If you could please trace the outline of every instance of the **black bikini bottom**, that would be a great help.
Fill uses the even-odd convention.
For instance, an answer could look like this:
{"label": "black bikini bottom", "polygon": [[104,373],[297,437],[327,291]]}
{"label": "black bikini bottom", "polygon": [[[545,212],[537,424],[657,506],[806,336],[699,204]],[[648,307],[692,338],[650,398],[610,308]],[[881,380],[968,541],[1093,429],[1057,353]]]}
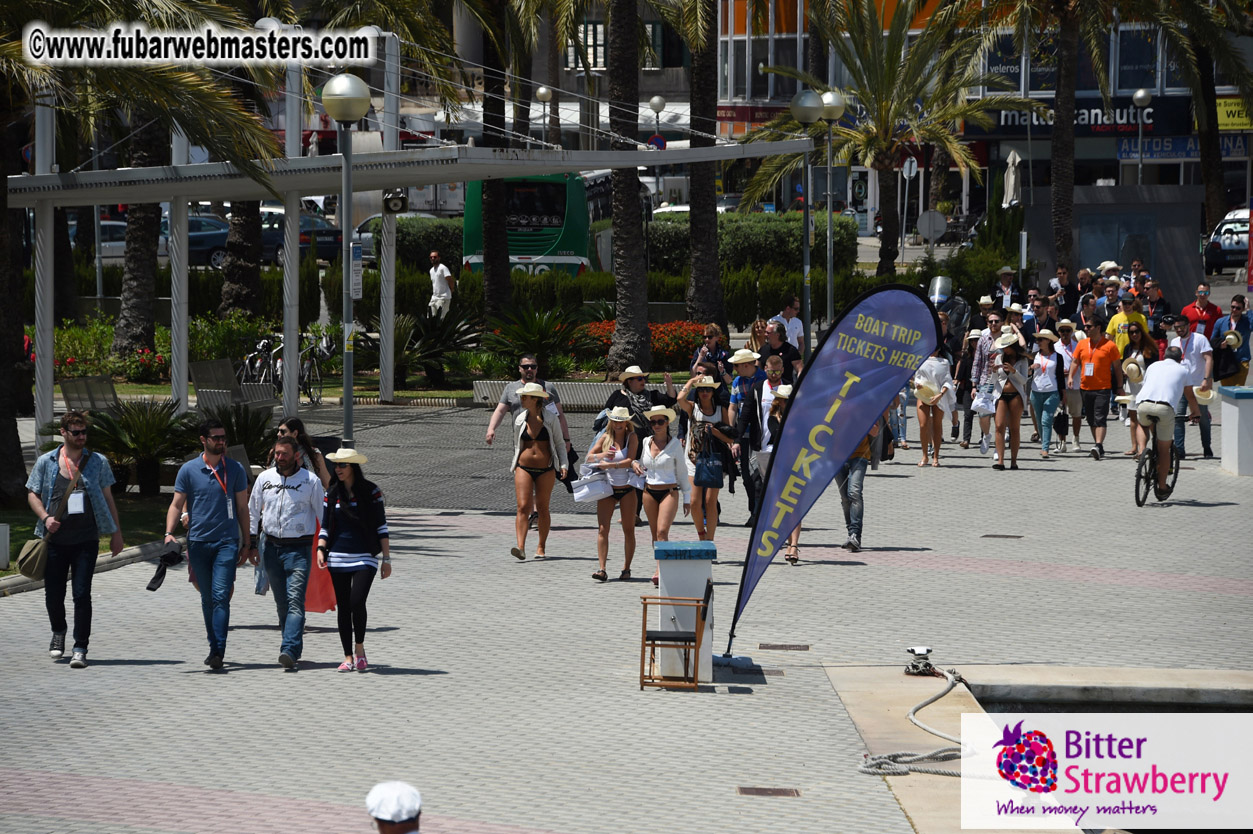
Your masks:
{"label": "black bikini bottom", "polygon": [[659,503],[665,500],[665,498],[677,490],[677,486],[661,487],[656,488],[649,486],[644,489],[653,499]]}
{"label": "black bikini bottom", "polygon": [[612,496],[616,505],[620,502],[623,497],[634,491],[634,488],[630,486],[624,486],[622,487],[614,487]]}
{"label": "black bikini bottom", "polygon": [[1003,390],[1003,391],[1000,397],[1001,401],[1009,402],[1019,397],[1019,393],[1017,391],[1013,391]]}
{"label": "black bikini bottom", "polygon": [[531,476],[533,482],[546,473],[555,470],[550,464],[548,467],[540,468],[524,466],[519,464],[518,468],[520,468]]}

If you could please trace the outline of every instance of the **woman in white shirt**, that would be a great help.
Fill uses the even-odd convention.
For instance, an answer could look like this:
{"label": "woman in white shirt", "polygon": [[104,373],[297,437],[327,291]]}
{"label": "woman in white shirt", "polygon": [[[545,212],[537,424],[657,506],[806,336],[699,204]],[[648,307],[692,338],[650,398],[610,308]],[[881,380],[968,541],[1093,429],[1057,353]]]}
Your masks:
{"label": "woman in white shirt", "polygon": [[1031,365],[1031,405],[1038,420],[1041,445],[1041,458],[1048,461],[1053,424],[1053,415],[1060,402],[1061,393],[1065,388],[1064,359],[1054,348],[1058,338],[1051,330],[1045,329],[1036,333],[1038,352]]}
{"label": "woman in white shirt", "polygon": [[[649,523],[652,541],[668,541],[670,529],[678,510],[679,500],[677,493],[681,494],[684,516],[689,515],[691,508],[690,488],[686,472],[686,455],[678,438],[671,435],[670,426],[678,417],[674,410],[664,406],[656,406],[643,412],[651,433],[644,441],[640,459],[633,462],[632,469],[638,475],[644,475],[643,507]],[[655,573],[652,582],[658,582]]]}
{"label": "woman in white shirt", "polygon": [[947,360],[940,355],[943,345],[942,341],[930,357],[925,360],[916,372],[912,382],[917,398],[917,417],[919,422],[920,444],[923,455],[917,466],[926,466],[928,457],[928,446],[930,446],[931,466],[939,467],[939,454],[942,441],[945,414],[954,411],[956,405],[955,384],[952,379],[950,366]]}
{"label": "woman in white shirt", "polygon": [[995,344],[1001,350],[997,361],[997,369],[993,374],[995,409],[995,433],[996,455],[993,469],[1004,471],[1005,433],[1008,428],[1011,462],[1010,469],[1018,470],[1017,457],[1020,445],[1021,418],[1028,389],[1028,379],[1029,367],[1019,340],[1021,336],[1011,333],[999,338]]}
{"label": "woman in white shirt", "polygon": [[594,443],[587,456],[587,463],[595,465],[606,473],[613,493],[597,501],[597,551],[599,567],[592,577],[601,582],[607,581],[606,567],[609,543],[609,530],[615,507],[621,501],[620,519],[624,534],[624,567],[619,576],[620,582],[631,579],[630,568],[635,552],[636,491],[630,483],[633,461],[638,455],[639,441],[629,408],[619,405],[608,413],[608,428]]}

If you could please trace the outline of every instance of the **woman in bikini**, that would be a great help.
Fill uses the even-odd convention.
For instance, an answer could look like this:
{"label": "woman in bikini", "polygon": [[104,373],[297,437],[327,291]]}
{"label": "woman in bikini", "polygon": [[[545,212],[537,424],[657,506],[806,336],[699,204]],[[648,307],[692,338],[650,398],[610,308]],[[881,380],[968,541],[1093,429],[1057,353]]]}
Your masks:
{"label": "woman in bikini", "polygon": [[593,445],[587,456],[587,463],[593,464],[606,473],[613,493],[597,502],[597,549],[599,568],[592,577],[601,582],[607,581],[606,567],[609,547],[609,531],[615,506],[621,504],[620,519],[624,534],[624,567],[619,576],[620,582],[631,579],[630,568],[635,550],[636,491],[629,482],[633,473],[632,466],[638,454],[639,444],[630,410],[623,405],[610,410],[608,428]]}
{"label": "woman in bikini", "polygon": [[[723,449],[728,448],[735,440],[718,429],[716,425],[729,426],[728,406],[717,404],[715,396],[717,381],[707,376],[690,377],[680,394],[678,403],[688,415],[687,474],[692,480],[692,519],[700,540],[714,540],[718,521],[718,494],[721,487],[703,487],[695,484],[696,460],[702,452],[711,446],[714,455],[721,458]],[[687,395],[695,386],[697,400],[691,401]]]}
{"label": "woman in bikini", "polygon": [[525,544],[531,511],[536,511],[539,541],[535,556],[540,558],[545,556],[545,547],[551,523],[549,507],[552,490],[556,479],[565,477],[562,436],[557,414],[544,406],[549,394],[544,387],[535,383],[527,383],[518,392],[522,408],[515,420],[515,448],[511,469],[513,473],[517,508],[515,520],[516,546],[509,551],[517,559],[526,560]]}
{"label": "woman in bikini", "polygon": [[[671,435],[670,427],[677,418],[676,412],[669,407],[657,406],[642,412],[651,433],[644,441],[640,459],[632,463],[634,473],[645,476],[643,504],[648,520],[653,543],[669,540],[670,529],[678,510],[679,498],[677,493],[681,494],[684,515],[689,514],[691,507],[690,489],[684,464],[686,457],[678,438]],[[655,572],[652,581],[657,584],[657,576]]]}
{"label": "woman in bikini", "polygon": [[1012,332],[997,339],[994,345],[1001,350],[993,378],[995,389],[995,438],[996,456],[993,468],[997,470],[1005,470],[1005,430],[1009,429],[1010,469],[1018,470],[1017,459],[1020,443],[1021,418],[1024,408],[1024,398],[1028,392],[1028,364],[1018,336]]}

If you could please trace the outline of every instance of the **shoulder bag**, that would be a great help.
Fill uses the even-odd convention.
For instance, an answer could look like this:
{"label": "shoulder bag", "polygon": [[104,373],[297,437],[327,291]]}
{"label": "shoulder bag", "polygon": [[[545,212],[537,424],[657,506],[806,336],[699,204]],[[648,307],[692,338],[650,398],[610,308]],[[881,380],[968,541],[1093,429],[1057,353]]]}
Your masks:
{"label": "shoulder bag", "polygon": [[[45,537],[28,540],[23,546],[17,560],[17,568],[20,574],[38,582],[44,578],[46,568],[48,539],[52,534],[46,531],[45,523]],[[70,495],[75,489],[81,472],[80,468],[69,483],[59,502],[53,518],[60,521],[64,514]]]}
{"label": "shoulder bag", "polygon": [[693,479],[694,486],[705,488],[722,488],[724,484],[724,477],[722,460],[715,447],[716,439],[710,434],[706,434],[704,441],[695,461],[695,473]]}

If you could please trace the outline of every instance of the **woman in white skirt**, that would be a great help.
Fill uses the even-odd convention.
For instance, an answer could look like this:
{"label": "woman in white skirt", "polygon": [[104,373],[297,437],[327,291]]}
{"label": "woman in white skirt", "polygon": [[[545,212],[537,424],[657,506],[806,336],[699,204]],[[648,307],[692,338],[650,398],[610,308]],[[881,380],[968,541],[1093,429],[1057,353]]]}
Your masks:
{"label": "woman in white skirt", "polygon": [[926,466],[930,454],[931,466],[938,467],[946,413],[954,412],[956,405],[956,386],[952,378],[949,362],[941,354],[942,342],[916,371],[912,383],[917,401],[917,416],[919,423],[920,443],[923,455],[917,466]]}

